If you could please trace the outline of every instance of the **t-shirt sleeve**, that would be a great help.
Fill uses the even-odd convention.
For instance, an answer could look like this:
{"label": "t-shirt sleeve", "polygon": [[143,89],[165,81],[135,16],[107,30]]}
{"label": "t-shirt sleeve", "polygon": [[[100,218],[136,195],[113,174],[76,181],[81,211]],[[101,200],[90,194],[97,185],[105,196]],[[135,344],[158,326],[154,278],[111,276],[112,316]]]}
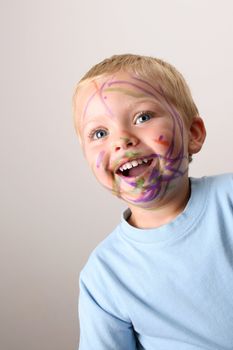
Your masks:
{"label": "t-shirt sleeve", "polygon": [[108,310],[104,309],[96,300],[93,292],[90,291],[80,275],[79,311],[80,331],[80,335],[79,350],[130,350],[136,350],[136,340],[133,328],[131,323],[121,319],[114,315]]}

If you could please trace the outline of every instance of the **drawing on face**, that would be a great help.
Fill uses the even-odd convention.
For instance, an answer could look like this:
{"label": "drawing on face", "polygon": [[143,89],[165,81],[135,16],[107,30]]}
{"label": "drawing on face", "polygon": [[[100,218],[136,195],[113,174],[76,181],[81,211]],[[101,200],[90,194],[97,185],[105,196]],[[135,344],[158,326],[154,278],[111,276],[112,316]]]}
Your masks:
{"label": "drawing on face", "polygon": [[163,138],[163,135],[160,135],[159,139],[155,139],[155,142],[164,146],[169,146],[169,142]]}
{"label": "drawing on face", "polygon": [[106,151],[101,151],[98,156],[97,159],[96,163],[96,167],[99,168],[103,159],[105,152]]}
{"label": "drawing on face", "polygon": [[[143,93],[138,93],[133,91],[129,89],[123,88],[122,87],[114,88],[113,88],[110,87],[105,89],[106,92],[117,92],[124,93],[126,95],[131,96],[137,98],[147,97],[147,94]],[[110,82],[109,84],[111,84]]]}
{"label": "drawing on face", "polygon": [[92,81],[92,82],[95,88],[95,89],[94,93],[90,96],[87,102],[82,115],[82,123],[85,120],[88,108],[92,101],[96,96],[100,96],[99,97],[102,103],[110,117],[113,117],[113,113],[107,104],[106,105],[105,99],[107,99],[107,96],[103,96],[103,90],[105,86],[107,83],[107,81],[105,82],[99,87],[95,80]]}
{"label": "drawing on face", "polygon": [[136,182],[137,189],[138,188],[142,188],[144,184],[145,180],[143,177],[140,177]]}
{"label": "drawing on face", "polygon": [[[166,140],[163,134],[153,141],[156,143],[165,146],[163,154],[152,153],[150,158],[155,159],[164,164],[162,169],[155,167],[151,169],[147,179],[141,177],[135,180],[129,176],[119,176],[113,175],[111,191],[119,197],[123,197],[126,201],[137,204],[149,202],[161,197],[168,191],[168,189],[173,187],[172,181],[179,177],[181,177],[188,171],[187,158],[184,152],[184,139],[183,122],[181,117],[177,111],[168,100],[161,86],[157,84],[158,87],[153,86],[147,81],[131,75],[131,81],[127,80],[123,80],[107,79],[99,88],[95,81],[95,92],[89,98],[84,109],[83,118],[85,118],[89,105],[95,96],[98,96],[107,114],[110,118],[114,118],[114,114],[106,100],[108,99],[105,93],[122,93],[136,98],[147,97],[153,98],[160,103],[171,117],[172,121],[172,136],[170,141]],[[124,156],[128,161],[136,159],[143,155],[141,151],[126,151]],[[105,152],[101,151],[97,159],[96,166],[99,168]],[[178,134],[181,141],[178,151],[175,144]],[[123,189],[127,186],[127,192]],[[127,142],[126,138],[123,139]]]}
{"label": "drawing on face", "polygon": [[125,157],[130,158],[128,159],[135,157],[139,157],[141,154],[141,152],[130,151],[126,151],[128,152],[125,152]]}

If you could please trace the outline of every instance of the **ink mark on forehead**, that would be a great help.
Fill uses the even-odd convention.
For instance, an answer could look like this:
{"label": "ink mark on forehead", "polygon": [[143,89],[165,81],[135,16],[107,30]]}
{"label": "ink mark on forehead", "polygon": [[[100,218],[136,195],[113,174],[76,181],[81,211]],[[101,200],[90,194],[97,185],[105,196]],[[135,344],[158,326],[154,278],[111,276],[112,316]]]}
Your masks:
{"label": "ink mark on forehead", "polygon": [[[107,84],[109,87],[110,88],[114,85],[128,85],[137,89],[141,91],[145,94],[148,95],[155,97],[157,97],[152,92],[147,89],[144,88],[140,86],[139,85],[129,81],[125,80],[114,80],[116,81],[112,81]],[[127,90],[127,89],[125,90],[129,92],[131,90]]]}
{"label": "ink mark on forehead", "polygon": [[141,78],[134,76],[132,76],[132,80],[133,79],[146,85],[151,88],[154,92],[162,97],[163,97],[164,93],[164,92],[160,84],[157,83],[158,88],[155,88],[155,86],[151,84],[147,81]]}
{"label": "ink mark on forehead", "polygon": [[100,90],[98,85],[95,79],[94,81],[93,79],[92,83],[93,83],[95,87],[97,92],[99,92],[99,90]]}
{"label": "ink mark on forehead", "polygon": [[105,85],[110,81],[108,80],[106,81],[99,87],[95,80],[92,81],[92,82],[95,88],[95,90],[94,92],[88,99],[83,112],[82,118],[83,122],[86,117],[87,112],[88,108],[90,105],[93,99],[98,95],[101,101],[107,112],[110,116],[110,117],[114,117],[112,110],[109,108],[105,101],[106,97],[107,96],[103,96],[103,92]]}
{"label": "ink mark on forehead", "polygon": [[116,88],[111,87],[113,88],[107,88],[106,87],[105,92],[121,92],[127,95],[137,98],[147,97],[147,94],[143,93],[139,93],[135,92],[132,90],[124,88],[118,87],[119,88],[115,87]]}
{"label": "ink mark on forehead", "polygon": [[[104,100],[103,93],[105,85],[109,82],[107,81],[103,83],[98,91],[98,92],[100,99],[104,106],[107,111],[111,117],[114,117],[114,115],[112,111],[109,107]],[[97,89],[98,87],[96,83]]]}
{"label": "ink mark on forehead", "polygon": [[82,121],[83,123],[86,117],[86,114],[89,106],[94,97],[96,96],[97,92],[95,91],[88,99],[83,112],[82,119]]}

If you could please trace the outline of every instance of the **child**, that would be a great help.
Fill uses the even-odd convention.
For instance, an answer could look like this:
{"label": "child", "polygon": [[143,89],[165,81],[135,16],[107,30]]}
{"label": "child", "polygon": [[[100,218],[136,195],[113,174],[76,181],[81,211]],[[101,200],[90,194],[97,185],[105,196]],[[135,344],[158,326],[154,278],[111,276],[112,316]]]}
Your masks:
{"label": "child", "polygon": [[135,349],[156,350],[233,349],[233,176],[229,174],[196,179],[188,177],[188,170],[192,155],[200,151],[205,139],[205,127],[184,78],[173,66],[159,59],[135,55],[116,55],[94,66],[78,84],[73,100],[75,127],[86,158],[94,174],[101,184],[127,203],[128,208],[122,215],[121,222],[111,234],[97,246],[80,274],[80,291],[79,312],[81,332],[79,350],[130,350]]}

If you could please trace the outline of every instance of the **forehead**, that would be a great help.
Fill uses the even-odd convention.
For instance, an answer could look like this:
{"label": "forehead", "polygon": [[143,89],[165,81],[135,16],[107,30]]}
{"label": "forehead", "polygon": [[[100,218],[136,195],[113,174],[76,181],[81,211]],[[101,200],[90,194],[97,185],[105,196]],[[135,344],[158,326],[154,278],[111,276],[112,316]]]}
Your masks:
{"label": "forehead", "polygon": [[102,76],[94,78],[83,85],[82,90],[82,97],[88,99],[89,96],[94,93],[100,96],[104,93],[113,92],[120,92],[127,95],[137,98],[148,96],[153,96],[159,92],[158,86],[156,90],[156,83],[149,82],[149,80],[136,75],[125,72],[120,72],[110,75]]}
{"label": "forehead", "polygon": [[126,97],[134,103],[146,100],[151,100],[159,102],[165,98],[162,90],[158,83],[152,83],[147,79],[125,72],[120,72],[110,75],[97,77],[83,84],[78,93],[77,100],[77,113],[79,116],[79,121],[82,125],[92,108],[94,103],[95,110],[100,110],[104,108],[107,113],[112,114],[108,106],[112,96]]}

